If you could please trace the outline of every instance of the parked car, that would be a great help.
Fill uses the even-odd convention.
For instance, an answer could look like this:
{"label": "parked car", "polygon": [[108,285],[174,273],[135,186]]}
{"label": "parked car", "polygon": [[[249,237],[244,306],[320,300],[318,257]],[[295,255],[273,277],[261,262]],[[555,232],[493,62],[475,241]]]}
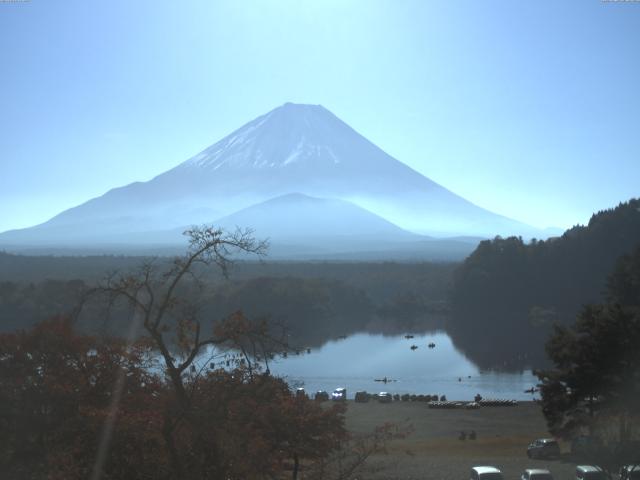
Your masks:
{"label": "parked car", "polygon": [[297,388],[295,394],[296,398],[306,398],[307,396],[304,388]]}
{"label": "parked car", "polygon": [[346,401],[347,397],[347,395],[346,388],[336,388],[332,394],[331,397],[333,401]]}
{"label": "parked car", "polygon": [[470,480],[503,480],[503,476],[501,471],[497,468],[492,466],[476,466],[471,469]]}
{"label": "parked car", "polygon": [[628,465],[623,466],[620,470],[619,480],[640,480],[640,462],[636,463],[638,464]]}
{"label": "parked car", "polygon": [[354,396],[355,402],[361,403],[364,403],[369,401],[369,394],[365,391],[359,391],[355,393],[355,398]]}
{"label": "parked car", "polygon": [[538,439],[533,442],[528,446],[527,451],[527,457],[532,458],[541,459],[556,458],[560,456],[560,448],[558,442],[553,439],[545,438],[543,439]]}
{"label": "parked car", "polygon": [[386,392],[380,392],[378,395],[378,401],[381,403],[391,403],[393,399],[392,395],[390,393]]}
{"label": "parked car", "polygon": [[601,468],[597,466],[587,465],[580,465],[576,467],[576,471],[575,476],[576,480],[609,480],[607,475],[605,471]]}
{"label": "parked car", "polygon": [[328,401],[329,399],[329,393],[323,390],[318,390],[315,395],[315,400],[319,402]]}
{"label": "parked car", "polygon": [[521,480],[553,480],[553,477],[550,471],[546,469],[525,469],[521,476]]}

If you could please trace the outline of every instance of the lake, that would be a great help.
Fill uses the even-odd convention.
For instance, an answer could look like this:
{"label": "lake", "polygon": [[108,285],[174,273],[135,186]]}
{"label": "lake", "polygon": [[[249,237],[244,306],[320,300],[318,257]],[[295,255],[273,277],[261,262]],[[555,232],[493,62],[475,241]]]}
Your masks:
{"label": "lake", "polygon": [[[349,398],[353,398],[356,391],[363,390],[372,393],[387,391],[391,393],[430,394],[446,395],[448,400],[471,400],[478,392],[485,398],[501,398],[521,400],[532,400],[533,394],[523,392],[539,382],[529,369],[519,373],[481,371],[454,347],[448,335],[441,333],[418,335],[411,339],[406,339],[402,336],[389,336],[361,333],[343,339],[329,342],[308,354],[294,355],[270,363],[271,373],[285,378],[294,387],[303,386],[308,393],[312,394],[319,390],[333,391],[336,387],[346,387]],[[385,377],[395,380],[386,384],[374,380]],[[430,341],[436,344],[435,348],[427,348]],[[411,350],[411,345],[418,345],[417,349]]]}

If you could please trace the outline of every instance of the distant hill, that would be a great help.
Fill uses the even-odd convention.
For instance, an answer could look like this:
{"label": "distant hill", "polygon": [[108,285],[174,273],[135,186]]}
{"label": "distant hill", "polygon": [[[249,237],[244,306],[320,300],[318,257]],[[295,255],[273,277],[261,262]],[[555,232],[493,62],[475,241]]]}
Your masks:
{"label": "distant hill", "polygon": [[353,240],[366,242],[366,246],[374,246],[378,242],[414,241],[424,239],[424,237],[404,230],[390,222],[348,201],[313,197],[298,193],[291,193],[274,198],[246,208],[216,220],[215,224],[227,229],[232,229],[238,226],[251,226],[257,237],[268,237],[275,241],[292,241],[309,242],[313,244],[322,244],[337,237],[342,238],[348,245]]}
{"label": "distant hill", "polygon": [[[409,232],[349,201],[314,197],[298,193],[292,193],[267,200],[243,209],[210,223],[229,231],[250,226],[256,238],[269,240],[268,258],[273,259],[310,260],[326,259],[370,261],[382,260],[417,261],[431,260],[459,261],[466,257],[482,239],[477,237],[464,237],[437,239]],[[93,255],[100,253],[134,255],[179,255],[187,246],[187,240],[183,234],[191,225],[184,225],[170,230],[131,232],[105,232],[86,247],[72,243],[64,247],[29,245],[15,246],[9,250],[26,254]]]}
{"label": "distant hill", "polygon": [[419,259],[460,260],[470,253],[481,239],[434,239],[409,232],[378,216],[350,202],[344,200],[319,198],[293,192],[246,208],[215,221],[216,225],[230,231],[249,224],[257,238],[268,238],[270,243],[269,258],[287,258],[320,259],[324,258],[369,260],[382,259]]}
{"label": "distant hill", "polygon": [[633,199],[612,209],[601,211],[592,216],[587,226],[577,226],[568,230],[560,237],[528,243],[515,237],[483,241],[455,272],[452,295],[453,314],[448,327],[457,346],[479,364],[486,367],[505,366],[539,365],[545,362],[543,346],[554,322],[565,324],[572,323],[583,304],[602,302],[607,280],[618,258],[629,253],[640,244],[640,199]]}

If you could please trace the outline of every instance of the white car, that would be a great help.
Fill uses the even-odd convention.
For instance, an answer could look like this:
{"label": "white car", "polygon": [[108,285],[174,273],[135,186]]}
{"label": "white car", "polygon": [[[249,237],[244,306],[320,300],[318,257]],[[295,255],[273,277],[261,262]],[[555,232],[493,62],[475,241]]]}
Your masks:
{"label": "white car", "polygon": [[526,469],[521,476],[521,480],[553,480],[553,477],[550,471],[546,469]]}
{"label": "white car", "polygon": [[476,466],[471,469],[470,480],[503,480],[503,476],[501,471],[497,468],[492,466]]}
{"label": "white car", "polygon": [[336,388],[332,393],[331,397],[333,401],[345,401],[347,398],[346,388]]}

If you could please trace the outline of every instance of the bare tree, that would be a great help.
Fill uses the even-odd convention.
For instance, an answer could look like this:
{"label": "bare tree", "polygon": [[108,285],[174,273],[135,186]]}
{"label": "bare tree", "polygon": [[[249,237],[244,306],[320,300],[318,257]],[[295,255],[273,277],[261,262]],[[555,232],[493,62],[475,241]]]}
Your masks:
{"label": "bare tree", "polygon": [[[267,242],[255,240],[252,230],[237,230],[231,233],[208,226],[190,228],[185,233],[189,238],[189,248],[183,256],[176,257],[168,267],[159,268],[157,260],[147,261],[134,271],[123,275],[112,274],[96,287],[88,292],[82,303],[97,295],[106,296],[109,307],[124,300],[132,311],[132,319],[128,336],[131,342],[142,333],[150,338],[153,346],[160,354],[164,363],[164,370],[175,395],[175,403],[165,416],[163,433],[175,475],[179,477],[183,475],[183,464],[175,444],[174,434],[182,422],[189,422],[191,411],[191,393],[186,386],[186,375],[196,371],[195,361],[207,348],[225,345],[239,348],[251,367],[249,352],[253,353],[253,358],[269,359],[268,349],[283,341],[271,336],[269,326],[265,321],[251,322],[238,312],[215,327],[206,332],[198,313],[198,306],[179,291],[189,281],[202,289],[203,283],[201,277],[209,267],[215,267],[227,278],[234,254],[251,254],[260,257],[266,254]],[[102,443],[109,443],[104,438]]]}

